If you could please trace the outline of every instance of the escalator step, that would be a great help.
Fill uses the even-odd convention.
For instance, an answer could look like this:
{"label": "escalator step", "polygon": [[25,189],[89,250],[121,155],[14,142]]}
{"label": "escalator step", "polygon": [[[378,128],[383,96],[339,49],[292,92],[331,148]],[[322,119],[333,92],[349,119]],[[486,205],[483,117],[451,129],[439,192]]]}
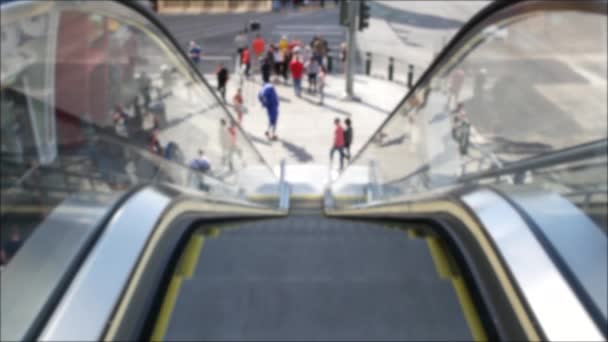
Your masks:
{"label": "escalator step", "polygon": [[437,294],[424,283],[404,280],[400,281],[378,280],[361,281],[293,280],[286,279],[273,281],[252,279],[232,280],[212,279],[190,279],[182,285],[181,294],[176,303],[177,310],[172,318],[165,340],[378,340],[471,340],[457,304],[449,305],[442,304],[433,298]]}
{"label": "escalator step", "polygon": [[425,340],[470,340],[471,336],[450,282],[440,279],[424,239],[409,239],[405,231],[387,228],[380,224],[331,219],[319,216],[292,216],[285,218],[244,223],[234,229],[220,228],[220,235],[207,236],[192,278],[184,279],[164,339],[169,340],[400,340],[406,339]]}

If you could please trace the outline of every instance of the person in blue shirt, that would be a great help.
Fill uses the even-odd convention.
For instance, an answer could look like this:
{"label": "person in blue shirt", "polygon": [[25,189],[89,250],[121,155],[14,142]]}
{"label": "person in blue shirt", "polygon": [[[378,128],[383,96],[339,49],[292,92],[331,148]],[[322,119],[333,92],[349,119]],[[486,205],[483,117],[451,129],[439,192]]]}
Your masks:
{"label": "person in blue shirt", "polygon": [[190,163],[189,165],[192,169],[203,172],[204,173],[208,172],[211,168],[211,166],[208,158],[205,156],[204,151],[199,149],[198,153],[198,157],[193,159]]}
{"label": "person in blue shirt", "polygon": [[200,46],[194,41],[190,41],[189,55],[190,57],[196,65],[199,65],[201,59],[202,51]]}
{"label": "person in blue shirt", "polygon": [[276,126],[279,114],[278,110],[279,104],[279,100],[278,96],[274,87],[270,82],[266,81],[262,87],[259,93],[258,97],[261,103],[266,109],[268,117],[269,123],[268,129],[265,133],[266,137],[272,140],[277,140],[278,138],[276,134]]}

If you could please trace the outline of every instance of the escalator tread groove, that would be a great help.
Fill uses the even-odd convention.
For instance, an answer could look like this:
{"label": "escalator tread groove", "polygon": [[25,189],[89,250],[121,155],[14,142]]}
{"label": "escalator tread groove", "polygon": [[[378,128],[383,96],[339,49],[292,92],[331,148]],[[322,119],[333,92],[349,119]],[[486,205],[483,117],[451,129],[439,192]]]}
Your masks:
{"label": "escalator tread groove", "polygon": [[439,278],[424,239],[408,239],[406,231],[387,229],[381,224],[340,220],[310,215],[268,220],[242,224],[239,228],[221,232],[218,236],[206,240],[193,276],[183,282],[165,336],[165,340],[406,340],[470,340],[471,336],[450,283]]}

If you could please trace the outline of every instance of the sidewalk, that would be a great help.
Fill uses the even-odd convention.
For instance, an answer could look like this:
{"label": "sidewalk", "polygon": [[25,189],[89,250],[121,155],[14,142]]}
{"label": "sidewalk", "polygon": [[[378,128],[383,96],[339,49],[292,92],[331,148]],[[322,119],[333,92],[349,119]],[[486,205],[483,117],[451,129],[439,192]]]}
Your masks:
{"label": "sidewalk", "polygon": [[[318,105],[319,97],[303,91],[301,99],[295,96],[292,85],[275,84],[280,100],[277,134],[280,140],[271,142],[264,135],[268,123],[265,109],[260,104],[257,97],[261,84],[259,75],[255,75],[251,81],[246,81],[243,88],[243,95],[248,112],[244,116],[242,126],[269,164],[274,167],[284,158],[288,164],[329,164],[329,152],[333,142],[334,118],[346,119],[350,118],[353,123],[354,139],[351,152],[355,154],[393,110],[406,93],[406,89],[398,84],[359,75],[355,76],[355,93],[361,98],[361,102],[345,101],[341,99],[344,92],[344,78],[334,74],[327,76],[324,105]],[[228,84],[227,97],[230,105],[237,86],[236,77],[232,77]],[[215,85],[215,75],[206,75],[211,84]],[[338,158],[336,154],[333,167],[338,167]],[[307,82],[303,81],[303,89],[307,88]],[[236,116],[229,105],[232,114]]]}

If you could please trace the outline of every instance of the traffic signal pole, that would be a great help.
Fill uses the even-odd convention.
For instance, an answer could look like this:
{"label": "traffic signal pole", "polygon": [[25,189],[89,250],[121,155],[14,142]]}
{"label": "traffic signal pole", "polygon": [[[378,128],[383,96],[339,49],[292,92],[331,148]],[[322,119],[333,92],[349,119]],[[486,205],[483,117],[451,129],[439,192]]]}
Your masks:
{"label": "traffic signal pole", "polygon": [[354,79],[355,57],[356,50],[355,47],[355,38],[356,28],[357,24],[356,19],[358,7],[357,1],[352,0],[348,0],[348,22],[347,41],[346,76],[346,95],[347,99],[357,99],[354,93],[354,85],[353,87]]}

